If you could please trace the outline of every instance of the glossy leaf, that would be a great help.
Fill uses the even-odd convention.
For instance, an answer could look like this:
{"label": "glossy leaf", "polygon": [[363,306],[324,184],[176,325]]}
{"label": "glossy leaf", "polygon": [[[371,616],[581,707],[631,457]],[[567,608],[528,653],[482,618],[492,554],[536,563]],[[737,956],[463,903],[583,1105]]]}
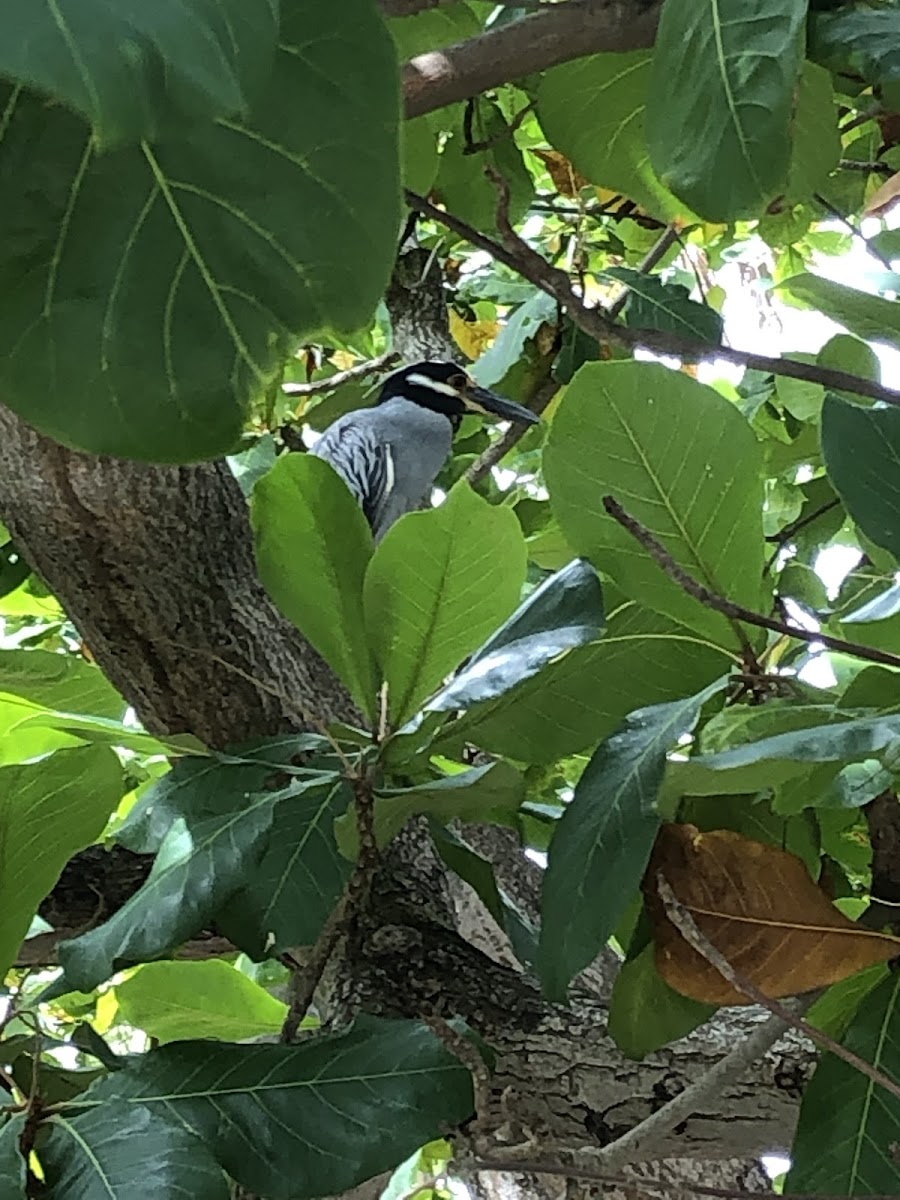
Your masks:
{"label": "glossy leaf", "polygon": [[794,0],[719,0],[715,7],[702,0],[680,0],[664,5],[657,35],[647,99],[647,137],[651,160],[662,182],[707,220],[724,222],[757,214],[785,182],[791,154],[790,130],[794,93],[801,67],[806,6]]}
{"label": "glossy leaf", "polygon": [[[900,1193],[900,1167],[891,1151],[900,1133],[900,1101],[842,1059],[827,1051],[820,1059],[802,1100],[798,1125],[791,1153],[792,1165],[785,1184],[785,1191],[836,1193],[853,1197],[876,1193],[892,1195]],[[900,976],[894,971],[865,998],[842,1040],[844,1047],[896,1081],[900,1076],[900,1048],[897,1033],[897,1014],[900,997]]]}
{"label": "glossy leaf", "polygon": [[193,1038],[214,1038],[218,1040],[237,1041],[280,1032],[288,1007],[243,973],[224,961],[223,960],[148,963],[116,985],[115,995],[120,1013],[124,1020],[162,1043]]}
{"label": "glossy leaf", "polygon": [[792,126],[793,150],[789,168],[785,194],[788,202],[805,201],[826,184],[829,176],[838,166],[841,155],[841,141],[838,128],[833,86],[830,73],[813,63],[806,61],[802,65]]}
{"label": "glossy leaf", "polygon": [[145,138],[152,141],[175,122],[246,114],[274,59],[278,29],[278,5],[272,0],[248,7],[239,0],[195,0],[147,6],[136,0],[112,7],[99,1],[70,5],[35,5],[15,0],[4,9],[0,75],[27,85],[80,112],[91,125],[102,146]]}
{"label": "glossy leaf", "polygon": [[753,431],[734,405],[709,388],[657,364],[632,361],[584,365],[574,378],[556,414],[544,455],[545,478],[559,523],[575,550],[589,558],[628,595],[726,646],[739,646],[729,621],[686,594],[633,538],[603,509],[603,496],[610,495],[656,536],[684,569],[716,593],[758,610],[764,604],[761,584],[763,564],[761,450]]}
{"label": "glossy leaf", "polygon": [[[337,9],[326,0],[283,0],[278,52],[244,119],[183,121],[163,140],[99,154],[88,126],[71,111],[8,85],[0,89],[4,118],[0,171],[4,199],[0,228],[0,381],[5,403],[53,438],[90,451],[164,462],[190,461],[234,451],[250,403],[277,381],[288,349],[325,324],[347,330],[368,321],[389,277],[399,219],[398,93],[393,45],[369,0],[348,0]],[[246,6],[230,1],[247,21]]]}
{"label": "glossy leaf", "polygon": [[200,1137],[157,1107],[153,1110],[140,1104],[105,1105],[71,1116],[65,1113],[54,1114],[45,1125],[49,1136],[41,1144],[40,1159],[52,1200],[156,1200],[168,1200],[179,1192],[196,1200],[228,1200],[231,1191],[221,1167],[215,1162]]}
{"label": "glossy leaf", "polygon": [[882,341],[892,345],[900,344],[900,303],[877,296],[821,276],[806,273],[790,277],[778,286],[792,298],[805,307],[818,310],[864,340]]}
{"label": "glossy leaf", "polygon": [[825,401],[822,417],[822,445],[829,477],[857,525],[871,540],[900,558],[900,409],[893,407],[864,408],[830,395]]}
{"label": "glossy leaf", "polygon": [[392,724],[400,724],[417,710],[419,703],[514,610],[525,575],[525,546],[518,521],[508,508],[491,506],[463,483],[453,488],[443,506],[429,511],[408,514],[392,527],[377,548],[366,575],[364,589],[365,620],[370,644],[388,689],[388,710]]}
{"label": "glossy leaf", "polygon": [[549,577],[533,591],[511,616],[470,659],[466,665],[428,705],[428,711],[462,710],[503,695],[511,688],[532,677],[569,650],[599,640],[605,628],[602,588],[595,569],[585,560],[575,560]]}
{"label": "glossy leaf", "polygon": [[900,939],[879,934],[851,921],[838,910],[795,855],[724,829],[703,833],[689,824],[668,825],[661,832],[648,868],[645,884],[647,906],[655,925],[656,965],[665,981],[682,994],[704,1003],[723,1005],[750,1004],[754,1001],[724,978],[714,965],[691,947],[666,914],[655,883],[660,873],[703,934],[734,968],[735,972],[772,998],[795,995],[845,979],[865,967],[897,957]]}
{"label": "glossy leaf", "polygon": [[39,763],[0,767],[0,978],[14,961],[39,903],[50,893],[68,859],[100,837],[109,816],[123,793],[122,769],[113,751],[100,747],[85,747],[59,751]]}
{"label": "glossy leaf", "polygon": [[377,688],[374,667],[366,639],[363,612],[363,582],[374,544],[369,524],[346,484],[326,461],[305,453],[284,456],[255,488],[252,508],[257,560],[261,579],[278,606],[331,665],[366,713],[372,711]]}
{"label": "glossy leaf", "polygon": [[537,113],[546,137],[571,161],[576,170],[592,182],[626,195],[659,220],[688,222],[694,214],[660,182],[652,166],[643,131],[645,102],[652,58],[645,50],[626,53],[596,54],[552,69],[544,75],[537,92]]}
{"label": "glossy leaf", "polygon": [[728,652],[665,617],[628,602],[610,617],[606,635],[598,642],[566,652],[537,673],[485,704],[475,704],[447,729],[451,737],[465,736],[481,747],[524,762],[546,763],[591,746],[612,733],[630,711],[682,696],[685,691],[697,691],[728,670],[732,662]]}
{"label": "glossy leaf", "polygon": [[833,11],[811,11],[808,32],[809,40],[808,51],[810,57],[837,72],[859,74],[869,83],[892,83],[900,80],[900,11],[891,6],[845,6]]}
{"label": "glossy leaf", "polygon": [[[153,1051],[94,1087],[89,1098],[104,1103],[104,1112],[124,1116],[135,1107],[172,1115],[197,1132],[216,1159],[243,1187],[276,1200],[339,1194],[393,1166],[410,1153],[472,1114],[472,1080],[465,1066],[422,1023],[407,1021],[376,1021],[368,1019],[343,1035],[315,1037],[296,1045],[243,1046],[190,1041]],[[259,1140],[262,1119],[274,1136]]]}
{"label": "glossy leaf", "polygon": [[65,987],[89,991],[121,967],[157,959],[209,924],[253,875],[268,849],[274,811],[279,803],[292,801],[299,793],[329,794],[335,779],[314,773],[307,779],[298,778],[279,792],[248,793],[237,788],[185,790],[181,798],[181,813],[169,825],[148,878],[141,888],[104,924],[60,946],[59,957],[65,972]]}
{"label": "glossy leaf", "polygon": [[[449,822],[455,818],[470,821],[512,824],[525,796],[525,782],[523,776],[510,764],[501,760],[411,787],[376,794],[374,809],[374,825],[377,842],[382,846],[401,830],[411,816],[427,814],[442,822]],[[358,852],[358,835],[354,812],[349,812],[338,821],[338,839],[342,850],[348,857],[355,858]]]}
{"label": "glossy leaf", "polygon": [[571,979],[592,961],[614,931],[643,874],[661,821],[655,803],[665,770],[666,754],[680,736],[692,729],[706,700],[721,690],[723,683],[719,680],[696,696],[632,712],[619,731],[598,747],[580,779],[552,838],[542,890],[542,923],[538,965],[545,992],[550,999],[562,1003]]}

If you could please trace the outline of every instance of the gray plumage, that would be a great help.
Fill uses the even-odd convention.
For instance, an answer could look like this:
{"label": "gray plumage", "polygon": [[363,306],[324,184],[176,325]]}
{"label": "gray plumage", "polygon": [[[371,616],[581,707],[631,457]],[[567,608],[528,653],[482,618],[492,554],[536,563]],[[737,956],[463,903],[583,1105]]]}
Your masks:
{"label": "gray plumage", "polygon": [[454,433],[467,411],[533,425],[539,419],[529,410],[477,384],[461,367],[451,362],[424,361],[392,373],[382,385],[376,406],[347,413],[325,431],[311,452],[329,463],[345,481],[368,520],[378,542],[397,519],[427,504],[436,479],[451,453]]}
{"label": "gray plumage", "polygon": [[374,407],[345,414],[324,433],[311,452],[329,463],[341,475],[356,498],[371,526],[377,543],[393,523],[408,512],[417,510],[429,499],[435,480],[452,451],[453,428],[448,417],[396,396]]}

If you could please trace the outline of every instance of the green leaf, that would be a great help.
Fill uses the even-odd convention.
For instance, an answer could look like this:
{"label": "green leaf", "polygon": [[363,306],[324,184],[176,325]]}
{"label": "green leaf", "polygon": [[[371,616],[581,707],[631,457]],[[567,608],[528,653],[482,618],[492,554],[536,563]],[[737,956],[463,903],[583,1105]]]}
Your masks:
{"label": "green leaf", "polygon": [[325,788],[302,791],[279,802],[275,807],[267,849],[243,886],[225,905],[219,919],[227,935],[255,959],[281,953],[293,946],[314,944],[350,878],[351,866],[339,852],[335,835],[335,822],[352,804],[352,793],[346,781],[335,779]]}
{"label": "green leaf", "polygon": [[179,121],[193,121],[245,114],[270,69],[278,38],[278,5],[271,2],[248,7],[239,0],[194,0],[189,4],[147,5],[131,0],[111,6],[98,0],[73,6],[37,5],[15,0],[4,9],[0,57],[0,76],[33,87],[81,114],[92,125],[98,144],[107,150],[112,144],[157,138],[162,131],[171,132]]}
{"label": "green leaf", "polygon": [[[247,1189],[277,1200],[338,1194],[382,1172],[473,1113],[472,1085],[469,1071],[424,1024],[410,1021],[373,1021],[360,1021],[348,1034],[311,1038],[299,1044],[242,1046],[189,1041],[152,1051],[94,1087],[88,1097],[102,1104],[108,1122],[115,1122],[137,1106],[172,1115],[197,1133],[225,1170]],[[278,1135],[260,1140],[261,1119]]]}
{"label": "green leaf", "polygon": [[330,464],[312,455],[293,454],[282,457],[254,490],[252,509],[257,561],[261,579],[278,606],[328,662],[345,683],[364,712],[371,714],[377,688],[374,667],[366,639],[363,612],[363,579],[372,554],[372,533],[352,493]]}
{"label": "green leaf", "polygon": [[777,286],[802,306],[818,310],[861,338],[885,342],[891,345],[900,345],[900,303],[882,298],[838,282],[808,273],[804,273],[787,278]]}
{"label": "green leaf", "polygon": [[611,997],[607,1031],[624,1055],[629,1058],[639,1060],[686,1036],[708,1020],[717,1008],[685,997],[670,987],[656,971],[654,943],[650,942],[637,955],[623,964],[616,978]]}
{"label": "green leaf", "polygon": [[554,1002],[563,1002],[571,979],[594,959],[615,930],[644,872],[661,821],[655,803],[665,772],[667,752],[682,734],[691,731],[705,702],[725,686],[720,679],[696,696],[632,712],[619,731],[598,747],[584,771],[552,837],[542,891],[542,922],[538,964],[545,995]]}
{"label": "green leaf", "polygon": [[152,1110],[139,1104],[103,1105],[72,1117],[65,1114],[54,1114],[43,1126],[50,1136],[41,1143],[40,1159],[52,1200],[168,1200],[179,1193],[195,1200],[228,1200],[230,1191],[227,1179],[200,1138],[185,1125],[179,1123],[157,1108]]}
{"label": "green leaf", "polygon": [[200,962],[163,962],[144,965],[114,989],[119,1011],[124,1020],[162,1043],[197,1038],[237,1041],[280,1032],[288,1007],[230,964],[219,959]]}
{"label": "green leaf", "polygon": [[657,364],[631,361],[590,364],[582,367],[568,387],[554,419],[544,455],[544,472],[554,510],[565,535],[577,552],[589,558],[628,595],[724,645],[740,645],[730,622],[683,592],[625,529],[603,510],[603,496],[612,494],[630,515],[647,527],[690,575],[716,593],[757,610],[763,605],[763,566],[761,448],[751,428],[734,405],[712,389]]}
{"label": "green leaf", "polygon": [[330,794],[335,776],[311,771],[307,779],[299,776],[279,792],[247,793],[234,783],[231,787],[186,789],[180,797],[182,814],[175,818],[162,842],[149,876],[141,888],[101,926],[59,946],[59,959],[65,971],[65,987],[88,991],[122,967],[159,958],[204,927],[208,927],[236,893],[250,881],[269,847],[276,805],[293,802],[300,793]]}
{"label": "green leaf", "polygon": [[900,716],[875,716],[803,728],[771,736],[710,755],[702,755],[683,762],[669,763],[666,791],[681,795],[708,795],[752,792],[775,785],[805,772],[810,763],[849,762],[870,758],[881,760],[890,756],[900,735]]}
{"label": "green leaf", "polygon": [[[411,816],[427,814],[444,823],[456,818],[468,821],[512,824],[525,796],[525,781],[520,772],[507,762],[497,761],[408,788],[376,793],[374,809],[374,826],[377,843],[382,846],[401,830]],[[348,812],[337,821],[338,844],[347,858],[355,858],[358,852],[358,833],[354,812]]]}
{"label": "green leaf", "polygon": [[464,710],[501,696],[515,686],[532,677],[573,648],[597,641],[605,630],[602,589],[595,569],[586,560],[576,559],[549,577],[527,597],[511,616],[471,658],[466,665],[428,705],[428,711]]}
{"label": "green leaf", "polygon": [[834,1038],[839,1039],[843,1037],[862,1000],[888,976],[890,969],[887,964],[880,963],[867,968],[829,987],[810,1008],[805,1019],[814,1027]]}
{"label": "green leaf", "polygon": [[647,102],[647,138],[652,163],[662,182],[707,220],[723,222],[756,215],[784,184],[790,161],[790,127],[794,94],[802,60],[806,6],[793,0],[718,0],[714,7],[705,0],[679,0],[664,4],[656,39]]}
{"label": "green leaf", "polygon": [[822,424],[822,446],[828,475],[850,514],[861,530],[874,542],[900,558],[900,407],[863,408],[829,394],[823,407]]}
{"label": "green leaf", "polygon": [[[900,1193],[900,1167],[889,1150],[900,1134],[900,1101],[861,1072],[832,1053],[824,1053],[804,1093],[791,1155],[792,1165],[785,1184],[785,1191],[835,1193],[852,1196],[880,1193],[891,1195]],[[897,1007],[900,996],[900,978],[895,971],[864,999],[844,1038],[844,1047],[893,1079],[900,1078],[900,1045],[897,1038]]]}
{"label": "green leaf", "polygon": [[406,61],[421,54],[440,49],[478,35],[481,31],[480,24],[466,3],[457,2],[436,7],[404,17],[391,19],[387,23],[401,61]]}
{"label": "green leaf", "polygon": [[645,50],[627,53],[596,54],[552,69],[545,74],[537,92],[537,115],[549,142],[568,157],[577,171],[593,183],[622,193],[659,220],[691,222],[695,215],[661,183],[653,169],[644,135],[644,108],[652,58]]}
{"label": "green leaf", "polygon": [[664,283],[658,278],[627,268],[615,267],[603,271],[600,277],[614,279],[628,286],[628,298],[624,313],[625,322],[629,327],[663,330],[717,344],[721,341],[722,319],[715,309],[691,299],[688,289],[680,284]]}
{"label": "green leaf", "polygon": [[838,129],[833,87],[829,72],[809,61],[803,62],[792,127],[793,149],[786,186],[785,197],[788,203],[806,200],[826,184],[829,176],[838,166],[841,155],[841,141]]}
{"label": "green leaf", "polygon": [[489,348],[473,366],[470,372],[481,386],[489,388],[496,387],[516,364],[522,355],[526,342],[535,336],[543,324],[556,322],[557,305],[555,300],[542,291],[535,290],[534,294],[522,304],[518,305],[505,321],[498,336]]}
{"label": "green leaf", "polygon": [[633,709],[677,698],[686,691],[698,691],[731,667],[733,660],[727,651],[700,638],[678,624],[629,602],[611,617],[606,635],[601,641],[566,652],[535,675],[530,676],[490,702],[475,705],[447,729],[450,737],[466,736],[482,748],[525,762],[546,763],[583,749],[609,735]]}
{"label": "green leaf", "polygon": [[99,746],[60,750],[41,762],[0,768],[0,979],[15,959],[39,903],[50,893],[68,859],[98,839],[123,790],[122,769],[113,751]]}
{"label": "green leaf", "polygon": [[482,98],[476,101],[476,112],[473,124],[474,139],[479,143],[491,142],[491,148],[467,154],[462,126],[457,124],[443,148],[433,191],[454,215],[480,229],[495,230],[498,201],[497,188],[484,172],[489,164],[507,181],[510,194],[509,217],[515,223],[525,215],[534,193],[533,180],[525,165],[508,124],[497,105]]}
{"label": "green leaf", "polygon": [[512,611],[520,595],[526,568],[525,542],[515,514],[509,508],[492,506],[464,484],[457,484],[441,507],[404,516],[392,527],[377,548],[367,572],[364,587],[365,622],[371,646],[388,689],[388,710],[392,725],[400,724],[414,713],[420,702]]}
{"label": "green leaf", "polygon": [[17,1116],[5,1123],[0,1129],[0,1187],[5,1200],[26,1200],[26,1162],[19,1148],[19,1142],[24,1126],[24,1117]]}
{"label": "green leaf", "polygon": [[120,719],[124,713],[127,703],[97,667],[75,656],[36,649],[0,649],[0,691],[23,697],[34,704],[75,714],[85,714]]}
{"label": "green leaf", "polygon": [[89,451],[164,462],[192,461],[234,450],[250,403],[277,381],[288,349],[327,324],[346,331],[368,322],[390,274],[399,219],[398,92],[394,48],[370,0],[350,0],[338,8],[324,0],[283,0],[279,51],[244,120],[184,121],[163,141],[100,154],[85,123],[69,110],[8,86],[0,87],[5,130],[0,152],[3,209],[0,218],[0,382],[5,402],[51,437]]}
{"label": "green leaf", "polygon": [[16,702],[22,715],[17,723],[17,732],[60,731],[82,741],[127,748],[143,754],[202,754],[206,751],[202,744],[190,734],[160,737],[145,733],[119,721],[99,716],[95,717],[78,715],[35,707],[23,701]]}
{"label": "green leaf", "polygon": [[525,965],[533,965],[537,950],[537,932],[531,921],[518,908],[497,882],[493,864],[477,852],[452,830],[431,822],[430,829],[435,847],[447,866],[475,891],[500,929],[505,932],[517,958]]}
{"label": "green leaf", "polygon": [[900,81],[900,11],[892,6],[869,7],[848,5],[835,11],[811,11],[809,15],[808,38],[808,55],[834,72],[845,74],[859,74],[868,83],[890,83]]}

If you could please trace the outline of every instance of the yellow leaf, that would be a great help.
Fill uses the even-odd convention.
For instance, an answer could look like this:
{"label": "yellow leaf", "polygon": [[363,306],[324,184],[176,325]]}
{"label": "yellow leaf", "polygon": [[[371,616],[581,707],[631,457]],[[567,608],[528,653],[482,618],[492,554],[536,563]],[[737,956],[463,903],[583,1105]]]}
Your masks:
{"label": "yellow leaf", "polygon": [[465,322],[454,309],[450,309],[449,320],[451,334],[459,347],[470,360],[477,360],[494,341],[500,329],[498,321],[479,320],[472,322]]}

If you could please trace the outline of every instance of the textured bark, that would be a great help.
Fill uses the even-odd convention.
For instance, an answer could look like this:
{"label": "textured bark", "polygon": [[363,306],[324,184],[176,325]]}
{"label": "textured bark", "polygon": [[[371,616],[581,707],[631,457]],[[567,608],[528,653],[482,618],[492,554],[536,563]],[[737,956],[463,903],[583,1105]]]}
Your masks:
{"label": "textured bark", "polygon": [[22,553],[49,584],[105,673],[134,707],[149,730],[159,733],[191,732],[210,746],[220,747],[303,724],[307,711],[322,719],[349,715],[348,700],[328,668],[274,607],[256,576],[246,502],[224,461],[187,467],[162,467],[71,452],[40,435],[9,410],[0,405],[0,513]]}

